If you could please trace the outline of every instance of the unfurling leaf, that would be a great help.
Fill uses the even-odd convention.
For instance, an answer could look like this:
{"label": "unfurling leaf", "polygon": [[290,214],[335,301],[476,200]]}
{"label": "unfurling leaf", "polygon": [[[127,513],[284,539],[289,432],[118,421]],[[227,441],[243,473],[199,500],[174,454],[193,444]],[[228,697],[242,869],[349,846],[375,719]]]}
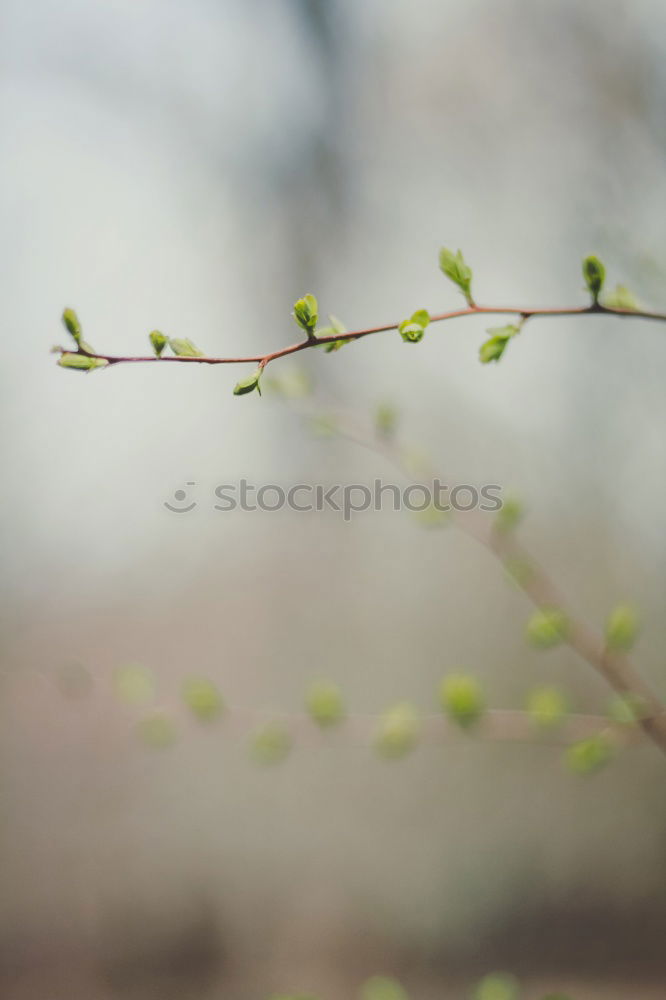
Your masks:
{"label": "unfurling leaf", "polygon": [[566,637],[568,626],[567,618],[562,611],[556,608],[536,610],[526,625],[526,636],[529,642],[538,648],[546,649],[560,644]]}
{"label": "unfurling leaf", "polygon": [[613,744],[605,734],[600,733],[592,737],[576,742],[568,748],[565,757],[565,761],[568,768],[575,773],[581,775],[587,775],[598,771],[611,760],[614,752]]}
{"label": "unfurling leaf", "polygon": [[448,676],[442,680],[439,689],[439,700],[442,710],[454,722],[463,728],[469,728],[475,724],[483,714],[485,707],[485,700],[481,686],[476,679],[470,676],[458,674]]}
{"label": "unfurling leaf", "polygon": [[321,681],[313,684],[307,692],[306,701],[307,710],[313,721],[323,728],[333,726],[341,722],[345,714],[344,704],[340,690],[337,685],[330,682]]}
{"label": "unfurling leaf", "polygon": [[216,685],[210,680],[206,678],[188,678],[183,685],[183,698],[187,706],[198,719],[205,722],[212,721],[222,715],[225,709],[225,703]]}
{"label": "unfurling leaf", "polygon": [[237,383],[233,390],[233,394],[240,395],[251,393],[256,389],[260,396],[261,394],[260,381],[263,369],[260,365],[248,378]]}
{"label": "unfurling leaf", "polygon": [[189,357],[203,357],[204,353],[190,340],[186,338],[169,338],[168,342],[174,354],[178,356]]}
{"label": "unfurling leaf", "polygon": [[636,611],[630,605],[620,605],[613,610],[606,623],[606,640],[608,648],[615,651],[629,651],[633,646],[639,633],[639,621]]}
{"label": "unfurling leaf", "polygon": [[637,311],[640,307],[633,293],[627,287],[617,284],[614,290],[604,296],[603,305],[607,308],[625,311]]}
{"label": "unfurling leaf", "polygon": [[168,337],[156,329],[149,334],[150,342],[157,357],[161,356],[168,342]]}
{"label": "unfurling leaf", "polygon": [[479,352],[480,361],[485,364],[494,361],[496,362],[500,360],[504,353],[509,341],[520,332],[520,327],[514,324],[510,324],[502,327],[489,329],[487,332],[491,334],[491,337],[481,345]]}
{"label": "unfurling leaf", "polygon": [[393,706],[383,714],[375,737],[375,745],[378,752],[383,756],[392,759],[403,757],[411,751],[417,743],[420,727],[418,712],[410,702],[404,701]]}
{"label": "unfurling leaf", "polygon": [[[338,318],[333,315],[329,315],[329,319],[330,325],[316,330],[316,335],[318,339],[324,337],[340,335],[347,333],[347,327]],[[321,345],[326,353],[335,352],[352,341],[348,339],[342,339],[333,341]]]}
{"label": "unfurling leaf", "polygon": [[427,310],[416,310],[409,319],[404,320],[399,324],[398,329],[404,342],[416,343],[423,339],[426,327],[430,324],[430,316]]}
{"label": "unfurling leaf", "polygon": [[78,345],[80,344],[82,333],[81,325],[75,310],[71,308],[65,308],[62,315],[62,321],[66,329]]}
{"label": "unfurling leaf", "polygon": [[86,354],[81,354],[64,352],[60,357],[57,363],[60,367],[82,371],[90,371],[97,368],[101,368],[108,365],[108,361],[103,358],[93,357]]}
{"label": "unfurling leaf", "polygon": [[595,255],[590,255],[583,260],[582,269],[584,278],[588,289],[592,296],[593,302],[597,304],[605,279],[605,268],[602,262]]}
{"label": "unfurling leaf", "polygon": [[526,709],[534,723],[539,727],[545,729],[553,728],[562,722],[568,709],[567,701],[563,693],[556,687],[540,687],[530,692],[526,701]]}
{"label": "unfurling leaf", "polygon": [[314,295],[308,293],[302,298],[296,301],[293,308],[293,315],[298,325],[307,333],[309,338],[313,336],[318,320],[318,305],[317,300]]}
{"label": "unfurling leaf", "polygon": [[469,305],[474,305],[471,290],[472,271],[466,263],[460,250],[455,254],[450,250],[446,248],[442,248],[439,253],[439,265],[441,270],[449,279],[457,285],[464,295]]}

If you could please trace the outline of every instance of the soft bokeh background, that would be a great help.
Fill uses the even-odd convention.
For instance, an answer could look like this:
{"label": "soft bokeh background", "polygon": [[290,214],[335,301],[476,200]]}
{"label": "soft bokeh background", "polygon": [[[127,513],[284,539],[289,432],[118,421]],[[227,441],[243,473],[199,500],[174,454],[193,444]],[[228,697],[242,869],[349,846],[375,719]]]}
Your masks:
{"label": "soft bokeh background", "polygon": [[[636,748],[592,781],[574,780],[553,748],[464,744],[424,748],[393,766],[343,736],[297,751],[279,768],[261,769],[247,759],[247,732],[264,711],[298,711],[308,681],[323,675],[340,682],[353,710],[372,713],[405,696],[428,712],[440,675],[461,665],[483,677],[494,705],[517,705],[528,686],[545,681],[567,685],[577,708],[603,711],[607,690],[570,651],[527,651],[522,634],[529,606],[485,553],[452,532],[424,532],[408,515],[363,514],[347,525],[336,515],[220,513],[211,492],[223,482],[362,482],[393,475],[381,458],[341,441],[315,440],[298,415],[271,397],[233,398],[237,369],[136,365],[83,377],[59,370],[47,349],[64,338],[57,319],[65,303],[76,307],[92,344],[115,353],[143,351],[150,328],[192,338],[212,354],[254,352],[292,341],[291,303],[308,289],[353,327],[399,319],[416,308],[451,309],[460,301],[435,267],[439,245],[463,246],[483,302],[583,303],[579,259],[592,250],[648,305],[665,307],[666,6],[659,0],[412,0],[113,0],[3,0],[1,7],[2,259],[4,452],[1,754],[3,891],[0,897],[0,953],[4,994],[12,1000],[201,997],[261,998],[272,991],[309,990],[331,1000],[353,997],[361,979],[379,970],[399,974],[416,998],[464,997],[474,977],[496,966],[521,974],[531,996],[556,987],[582,998],[663,996],[666,868],[664,763],[652,748]],[[388,334],[327,357],[315,351],[302,358],[323,403],[369,418],[381,399],[400,408],[404,436],[429,452],[449,482],[496,482],[523,495],[532,510],[523,532],[580,612],[597,624],[618,600],[634,600],[643,613],[640,666],[664,695],[665,337],[656,324],[599,320],[533,323],[498,367],[477,364],[484,324],[471,319],[433,329],[417,349]],[[156,701],[178,724],[177,744],[161,751],[142,746],[133,728],[138,715],[114,697],[113,670],[131,661],[146,665],[158,679]],[[213,728],[198,728],[178,702],[182,680],[192,673],[208,675],[246,715]],[[198,507],[188,515],[169,514],[162,504],[187,482]],[[90,671],[91,690],[62,691],[74,663]]]}

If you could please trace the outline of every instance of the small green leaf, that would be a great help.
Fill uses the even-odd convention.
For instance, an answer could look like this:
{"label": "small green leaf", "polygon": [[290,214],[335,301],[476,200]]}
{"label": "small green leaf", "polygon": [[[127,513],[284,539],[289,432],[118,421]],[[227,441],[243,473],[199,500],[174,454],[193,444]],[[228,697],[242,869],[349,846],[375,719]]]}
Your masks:
{"label": "small green leaf", "polygon": [[206,678],[187,678],[183,685],[183,698],[186,705],[199,720],[205,722],[212,721],[220,717],[225,709],[225,703],[216,685],[210,680]]}
{"label": "small green leaf", "polygon": [[423,338],[426,328],[430,322],[430,316],[427,310],[418,310],[408,319],[404,320],[399,324],[398,329],[404,342],[419,343]]}
{"label": "small green leaf", "polygon": [[565,762],[569,770],[580,775],[586,775],[596,772],[610,762],[614,752],[614,747],[606,735],[600,733],[592,737],[576,742],[567,749],[565,756]]}
{"label": "small green leaf", "polygon": [[383,713],[375,738],[375,746],[380,755],[390,759],[395,759],[405,756],[416,746],[420,729],[419,715],[416,709],[410,702],[404,701],[393,706]]}
{"label": "small green leaf", "polygon": [[120,700],[130,705],[136,706],[144,704],[153,699],[156,688],[153,674],[143,666],[136,664],[129,664],[115,669],[113,677],[113,684],[116,695]]}
{"label": "small green leaf", "polygon": [[62,315],[62,321],[66,329],[78,345],[80,344],[82,336],[82,330],[80,322],[74,309],[70,308],[65,308]]}
{"label": "small green leaf", "polygon": [[495,516],[494,521],[495,530],[503,533],[507,533],[513,530],[522,519],[524,512],[523,504],[516,497],[507,497],[503,502],[501,507]]}
{"label": "small green leaf", "polygon": [[89,371],[107,366],[108,362],[105,358],[92,357],[86,354],[80,354],[64,352],[60,357],[57,363],[61,367],[74,370],[85,371]]}
{"label": "small green leaf", "polygon": [[441,271],[461,290],[470,306],[474,305],[471,293],[471,289],[472,271],[466,263],[460,250],[455,254],[450,250],[446,248],[442,248],[439,253],[439,264]]}
{"label": "small green leaf", "polygon": [[604,296],[603,304],[606,308],[617,309],[623,311],[637,311],[640,307],[633,293],[625,286],[617,284],[615,289]]}
{"label": "small green leaf", "polygon": [[560,724],[564,719],[568,710],[567,700],[563,693],[557,688],[544,686],[535,689],[528,694],[526,701],[526,709],[534,723],[540,728],[545,729],[553,728]]}
{"label": "small green leaf", "polygon": [[476,679],[468,675],[457,674],[445,677],[442,681],[439,688],[439,701],[443,712],[454,722],[461,727],[466,729],[471,727],[482,717],[485,707],[485,700],[481,686]]}
{"label": "small green leaf", "polygon": [[628,605],[618,605],[611,613],[606,623],[605,635],[608,648],[614,651],[628,651],[633,647],[639,632],[639,620],[635,609]]}
{"label": "small green leaf", "polygon": [[149,335],[150,342],[157,357],[161,356],[168,342],[168,338],[164,334],[157,330],[153,330]]}
{"label": "small green leaf", "polygon": [[[345,334],[347,330],[346,326],[338,318],[333,315],[329,315],[330,325],[316,330],[316,336],[319,338]],[[330,342],[322,345],[325,353],[329,353],[337,351],[347,344],[353,342],[347,338]]]}
{"label": "small green leaf", "polygon": [[556,608],[536,610],[526,625],[526,636],[529,642],[538,648],[546,649],[557,645],[565,640],[568,628],[567,618],[561,610]]}
{"label": "small green leaf", "polygon": [[479,352],[480,361],[485,364],[493,361],[498,362],[503,355],[510,340],[520,332],[520,327],[514,324],[510,324],[502,327],[494,328],[490,328],[487,332],[493,335],[481,345]]}
{"label": "small green leaf", "polygon": [[248,378],[237,383],[233,390],[233,395],[242,395],[250,393],[256,389],[260,396],[261,394],[260,381],[263,369],[260,365]]}
{"label": "small green leaf", "polygon": [[389,403],[383,402],[377,408],[375,414],[375,426],[378,436],[386,439],[390,439],[394,437],[398,421],[398,412],[396,408]]}
{"label": "small green leaf", "polygon": [[373,976],[363,983],[360,994],[360,1000],[409,1000],[408,994],[398,980],[391,977],[381,976]]}
{"label": "small green leaf", "polygon": [[203,357],[204,353],[190,340],[185,338],[169,338],[168,342],[174,354],[178,356],[189,357]]}
{"label": "small green leaf", "polygon": [[270,722],[261,727],[254,735],[251,746],[251,753],[254,760],[265,765],[279,763],[286,758],[291,748],[291,738],[289,733],[282,724],[275,722]]}
{"label": "small green leaf", "polygon": [[602,262],[595,255],[590,255],[583,260],[582,269],[584,278],[588,289],[592,296],[593,302],[597,304],[605,279],[605,268]]}
{"label": "small green leaf", "polygon": [[306,696],[306,708],[313,721],[323,728],[334,726],[343,720],[345,713],[344,702],[340,690],[337,685],[326,681],[321,681],[313,684],[309,689]]}
{"label": "small green leaf", "polygon": [[638,694],[629,693],[615,696],[610,700],[607,712],[608,718],[616,724],[624,726],[632,726],[637,724],[649,714],[649,707],[644,698]]}
{"label": "small green leaf", "polygon": [[137,724],[137,733],[141,742],[154,749],[163,749],[173,745],[177,740],[177,730],[173,719],[167,714],[160,710],[140,720]]}
{"label": "small green leaf", "polygon": [[308,335],[308,337],[312,337],[318,321],[318,305],[317,300],[314,295],[308,293],[302,298],[296,301],[293,308],[293,314],[297,323]]}
{"label": "small green leaf", "polygon": [[519,988],[517,980],[511,975],[505,973],[497,972],[488,975],[481,980],[476,986],[472,995],[473,1000],[518,1000],[519,992]]}

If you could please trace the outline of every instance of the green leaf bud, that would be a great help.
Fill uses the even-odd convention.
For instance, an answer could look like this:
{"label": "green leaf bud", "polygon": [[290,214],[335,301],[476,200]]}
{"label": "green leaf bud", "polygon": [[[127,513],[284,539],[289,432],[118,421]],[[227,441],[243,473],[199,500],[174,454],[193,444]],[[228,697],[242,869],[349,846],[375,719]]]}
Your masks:
{"label": "green leaf bud", "polygon": [[640,307],[633,293],[625,286],[617,284],[613,291],[606,294],[604,298],[603,304],[606,308],[624,311],[637,311]]}
{"label": "green leaf bud", "polygon": [[185,704],[199,720],[205,722],[212,721],[220,717],[225,709],[224,700],[218,688],[209,678],[189,678],[184,681],[182,692]]}
{"label": "green leaf bud", "polygon": [[203,357],[204,353],[190,340],[186,338],[169,338],[168,342],[174,354],[178,356],[189,357]]}
{"label": "green leaf bud", "polygon": [[595,255],[590,255],[583,260],[582,269],[587,288],[591,294],[593,302],[596,304],[603,286],[605,278],[605,268],[602,262]]}
{"label": "green leaf bud", "polygon": [[472,727],[481,717],[485,709],[485,700],[481,686],[475,678],[469,675],[455,674],[444,678],[439,687],[439,700],[442,711],[454,722],[459,726],[466,729]]}
{"label": "green leaf bud", "polygon": [[610,762],[614,752],[614,748],[608,737],[603,732],[591,737],[574,743],[567,750],[565,756],[565,763],[569,770],[580,775],[586,775],[596,772]]}
{"label": "green leaf bud", "polygon": [[290,734],[283,725],[277,722],[270,722],[261,727],[254,735],[251,745],[251,755],[256,762],[267,765],[279,763],[285,759],[289,753],[292,743]]}
{"label": "green leaf bud", "polygon": [[416,310],[409,319],[404,320],[399,324],[398,329],[403,341],[413,343],[420,342],[423,338],[426,328],[430,322],[430,316],[427,310]]}
{"label": "green leaf bud", "polygon": [[441,248],[439,255],[439,266],[443,273],[461,290],[470,306],[474,305],[471,292],[472,271],[466,263],[460,250],[455,254],[450,250],[446,248]]}
{"label": "green leaf bud", "polygon": [[[319,329],[316,332],[317,338],[328,337],[347,333],[347,328],[338,318],[333,315],[329,315],[330,325]],[[340,339],[321,345],[326,353],[331,353],[337,351],[352,341],[347,339]]]}
{"label": "green leaf bud", "polygon": [[337,685],[326,681],[320,681],[311,685],[306,696],[306,708],[313,721],[323,728],[334,726],[343,720],[345,713],[344,702],[340,690]]}
{"label": "green leaf bud", "polygon": [[607,713],[609,719],[616,724],[624,726],[632,726],[636,725],[649,714],[649,707],[642,695],[631,693],[614,695],[609,702]]}
{"label": "green leaf bud", "polygon": [[550,729],[559,725],[565,718],[568,708],[567,700],[563,693],[556,687],[543,686],[532,690],[528,695],[526,701],[526,709],[535,725],[543,729]]}
{"label": "green leaf bud", "polygon": [[155,354],[158,358],[161,356],[168,342],[168,337],[156,329],[149,334],[149,338]]}
{"label": "green leaf bud", "polygon": [[62,315],[62,321],[66,329],[75,341],[77,345],[80,345],[82,334],[82,330],[80,322],[74,309],[70,308],[65,308]]}
{"label": "green leaf bud", "polygon": [[308,335],[308,337],[312,337],[318,321],[318,305],[317,300],[313,294],[306,294],[304,297],[296,301],[293,308],[293,314],[297,323]]}
{"label": "green leaf bud", "polygon": [[529,620],[526,627],[526,636],[529,642],[536,647],[544,649],[553,647],[563,642],[566,637],[568,626],[567,618],[561,610],[556,608],[544,609],[535,612]]}
{"label": "green leaf bud", "polygon": [[375,745],[379,754],[390,759],[396,759],[407,755],[416,745],[420,730],[420,724],[417,710],[410,702],[404,701],[393,706],[383,713],[380,723],[375,736]]}
{"label": "green leaf bud", "polygon": [[628,605],[618,605],[611,613],[606,623],[605,633],[608,649],[615,651],[628,651],[633,647],[639,632],[639,620],[635,609]]}
{"label": "green leaf bud", "polygon": [[480,361],[485,364],[499,361],[503,355],[510,340],[520,332],[520,327],[514,324],[488,329],[488,333],[493,335],[481,345],[479,352]]}
{"label": "green leaf bud", "polygon": [[242,395],[250,393],[256,389],[260,396],[261,394],[260,381],[263,369],[260,365],[248,378],[237,383],[233,390],[233,395]]}
{"label": "green leaf bud", "polygon": [[64,368],[86,372],[96,369],[106,367],[108,363],[107,359],[96,357],[92,357],[86,354],[80,354],[64,352],[58,360],[57,364]]}

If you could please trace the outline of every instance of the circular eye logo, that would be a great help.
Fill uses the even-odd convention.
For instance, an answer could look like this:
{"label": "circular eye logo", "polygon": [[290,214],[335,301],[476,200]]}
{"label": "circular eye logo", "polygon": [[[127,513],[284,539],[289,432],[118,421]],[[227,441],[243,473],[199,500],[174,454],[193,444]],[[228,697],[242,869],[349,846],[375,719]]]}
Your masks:
{"label": "circular eye logo", "polygon": [[[173,499],[177,505],[174,505],[166,500],[164,503],[165,508],[174,513],[186,513],[191,511],[197,506],[197,502],[193,500],[188,504],[188,492],[184,489],[177,489],[173,495]],[[188,482],[184,485],[190,487],[196,486],[196,482]]]}

